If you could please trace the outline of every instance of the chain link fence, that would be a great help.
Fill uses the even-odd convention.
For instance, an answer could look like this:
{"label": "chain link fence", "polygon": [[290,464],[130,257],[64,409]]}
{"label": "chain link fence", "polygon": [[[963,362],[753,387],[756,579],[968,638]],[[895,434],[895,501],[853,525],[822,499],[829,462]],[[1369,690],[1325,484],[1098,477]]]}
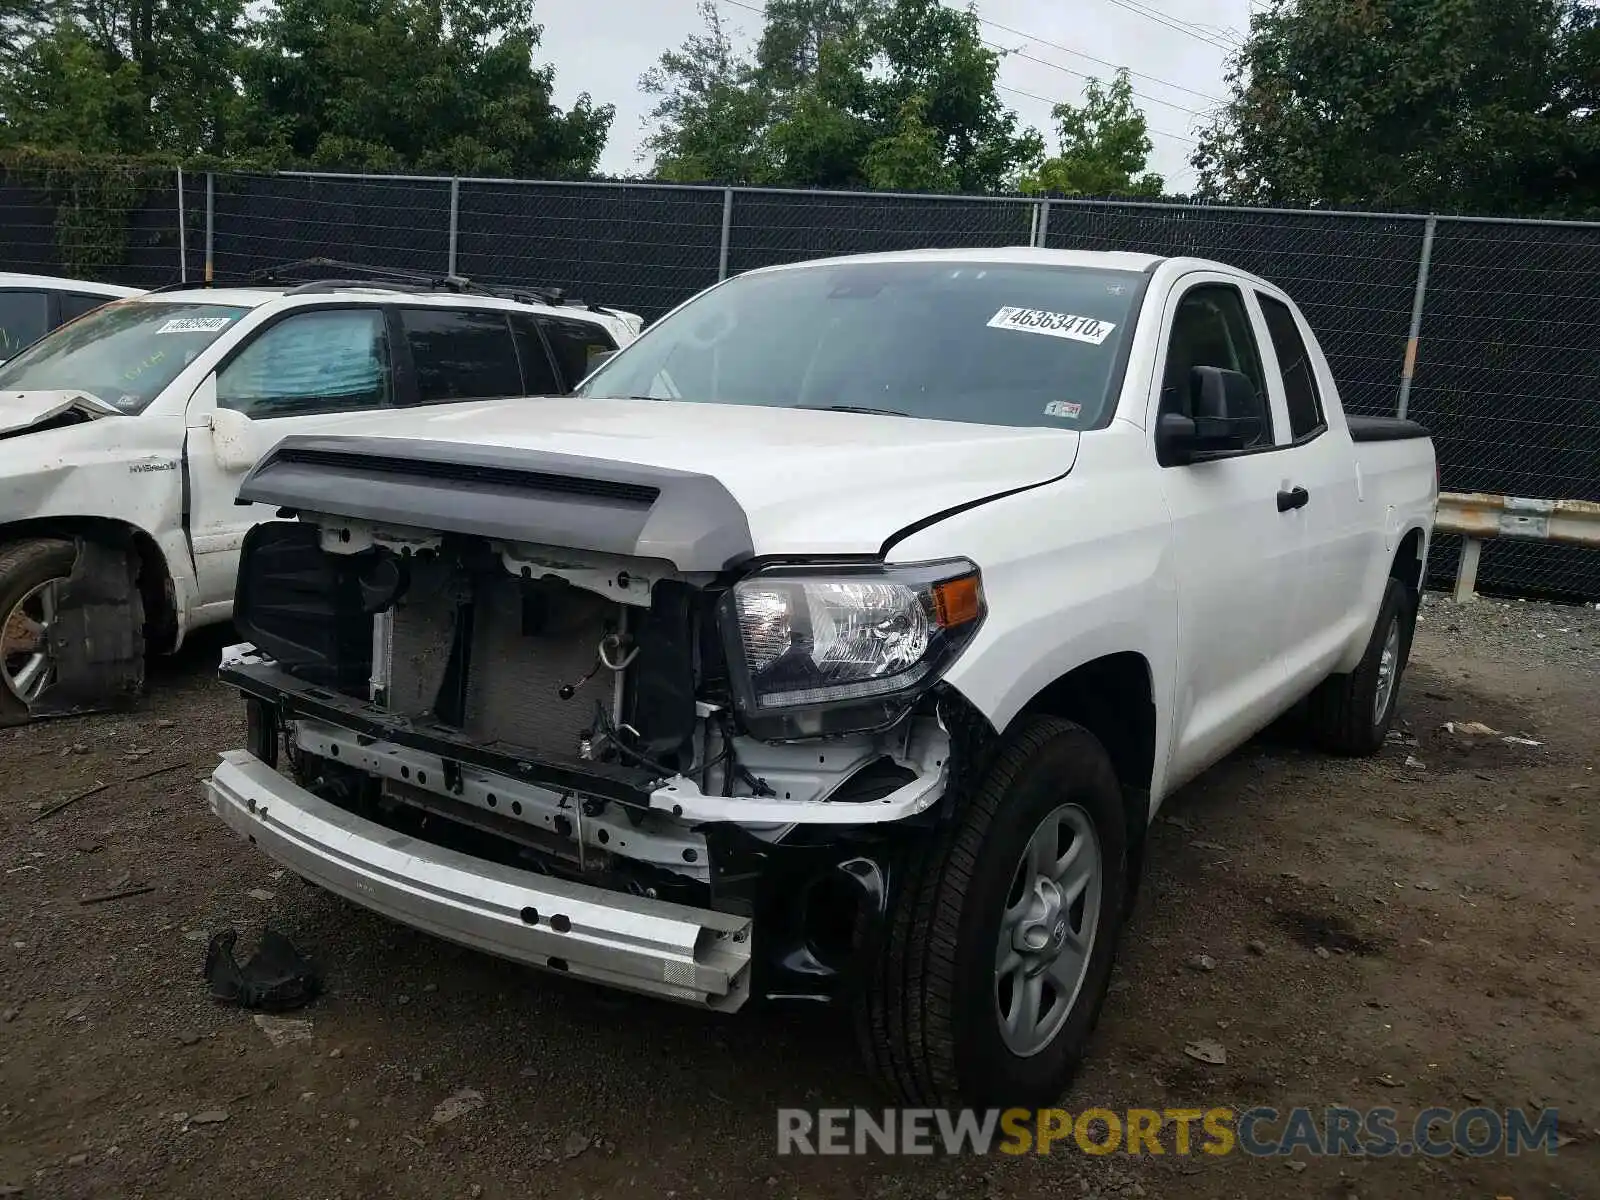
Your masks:
{"label": "chain link fence", "polygon": [[[1169,204],[828,192],[651,184],[575,183],[303,173],[189,175],[148,173],[113,187],[71,189],[0,174],[0,269],[148,284],[234,278],[287,262],[321,256],[376,267],[459,274],[490,283],[557,286],[576,298],[624,307],[652,320],[717,279],[757,267],[829,255],[928,247],[1034,245],[1198,256],[1232,263],[1277,283],[1299,302],[1328,354],[1347,410],[1371,416],[1406,412],[1433,431],[1445,490],[1600,501],[1600,225]],[[1478,579],[1484,590],[1600,599],[1600,551],[1495,540],[1485,546]],[[1429,566],[1435,583],[1449,582],[1460,547],[1442,536]]]}

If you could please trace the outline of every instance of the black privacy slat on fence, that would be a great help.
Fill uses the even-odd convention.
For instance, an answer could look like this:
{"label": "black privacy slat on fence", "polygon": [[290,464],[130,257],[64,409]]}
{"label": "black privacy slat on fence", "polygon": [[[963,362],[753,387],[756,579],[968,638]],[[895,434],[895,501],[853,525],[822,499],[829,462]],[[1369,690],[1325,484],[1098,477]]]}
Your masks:
{"label": "black privacy slat on fence", "polygon": [[370,267],[444,273],[449,262],[450,184],[446,181],[375,178],[321,178],[219,175],[215,177],[213,265],[216,278],[223,281],[305,258],[326,257]]}
{"label": "black privacy slat on fence", "polygon": [[1394,413],[1402,359],[1409,328],[1423,226],[1422,220],[1295,214],[1187,206],[1129,206],[1052,203],[1047,228],[1049,246],[1064,248],[1133,251],[1168,256],[1190,256],[1218,260],[1252,272],[1282,287],[1302,307],[1328,357],[1346,410],[1363,416]]}
{"label": "black privacy slat on fence", "polygon": [[734,273],[764,266],[826,256],[935,247],[1026,246],[1029,242],[1034,204],[1026,201],[992,201],[857,194],[741,191],[736,194],[730,234],[729,269]]}
{"label": "black privacy slat on fence", "polygon": [[622,307],[652,320],[717,279],[725,193],[718,189],[682,189],[642,186],[620,187],[464,182],[460,186],[458,272],[485,282],[563,287],[573,299]]}

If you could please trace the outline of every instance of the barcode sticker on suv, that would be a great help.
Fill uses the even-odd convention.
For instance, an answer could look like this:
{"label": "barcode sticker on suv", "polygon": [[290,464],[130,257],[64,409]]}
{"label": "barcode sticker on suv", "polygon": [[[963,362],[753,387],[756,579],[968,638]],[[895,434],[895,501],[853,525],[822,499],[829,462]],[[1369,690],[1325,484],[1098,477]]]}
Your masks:
{"label": "barcode sticker on suv", "polygon": [[1115,324],[1084,316],[1005,305],[987,323],[987,327],[1020,331],[1101,345],[1115,328]]}
{"label": "barcode sticker on suv", "polygon": [[219,332],[231,323],[232,317],[188,317],[170,319],[155,332],[162,334],[211,333]]}

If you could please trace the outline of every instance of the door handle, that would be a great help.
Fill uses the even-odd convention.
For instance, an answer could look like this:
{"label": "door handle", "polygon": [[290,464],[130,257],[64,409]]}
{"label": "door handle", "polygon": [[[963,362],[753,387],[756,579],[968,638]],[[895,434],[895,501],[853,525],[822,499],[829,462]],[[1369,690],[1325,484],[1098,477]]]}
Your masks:
{"label": "door handle", "polygon": [[1280,490],[1277,494],[1277,508],[1280,513],[1303,507],[1309,502],[1309,494],[1305,487],[1298,487],[1285,491]]}

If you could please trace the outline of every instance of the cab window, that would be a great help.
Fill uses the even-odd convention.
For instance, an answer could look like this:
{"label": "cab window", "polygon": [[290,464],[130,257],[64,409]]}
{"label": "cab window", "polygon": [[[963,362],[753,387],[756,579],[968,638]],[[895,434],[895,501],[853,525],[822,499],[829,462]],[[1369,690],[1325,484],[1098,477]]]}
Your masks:
{"label": "cab window", "polygon": [[1162,379],[1160,411],[1195,416],[1191,393],[1191,372],[1194,367],[1207,366],[1238,372],[1248,378],[1255,390],[1256,413],[1228,414],[1237,416],[1254,415],[1261,417],[1261,432],[1247,450],[1273,444],[1272,423],[1260,354],[1241,291],[1227,284],[1201,284],[1190,289],[1181,299],[1173,319]]}
{"label": "cab window", "polygon": [[252,418],[270,418],[312,413],[352,411],[382,407],[389,402],[391,391],[390,359],[383,311],[374,308],[316,310],[290,316],[268,327],[219,373],[217,387],[217,406],[238,411]]}

